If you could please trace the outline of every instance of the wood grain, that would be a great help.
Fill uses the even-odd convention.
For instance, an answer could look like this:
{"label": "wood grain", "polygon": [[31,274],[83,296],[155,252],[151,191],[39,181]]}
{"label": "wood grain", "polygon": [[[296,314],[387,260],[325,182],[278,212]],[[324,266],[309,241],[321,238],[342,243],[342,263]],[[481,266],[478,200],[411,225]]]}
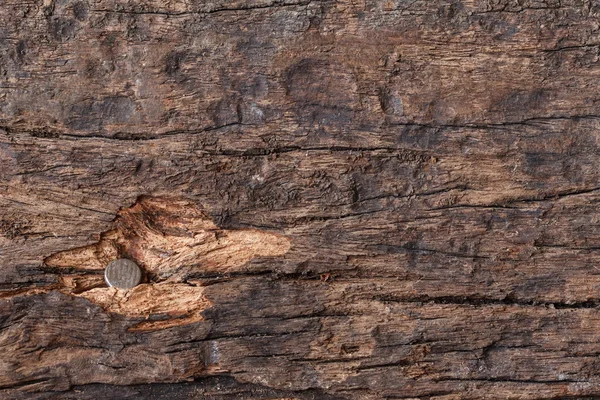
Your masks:
{"label": "wood grain", "polygon": [[[419,398],[446,399],[570,399],[600,396],[600,252],[600,91],[600,9],[594,2],[583,0],[270,1],[29,0],[0,3],[0,397],[11,399],[129,398],[370,399]],[[128,255],[150,274],[140,288],[124,295],[103,285],[102,274],[107,261]]]}

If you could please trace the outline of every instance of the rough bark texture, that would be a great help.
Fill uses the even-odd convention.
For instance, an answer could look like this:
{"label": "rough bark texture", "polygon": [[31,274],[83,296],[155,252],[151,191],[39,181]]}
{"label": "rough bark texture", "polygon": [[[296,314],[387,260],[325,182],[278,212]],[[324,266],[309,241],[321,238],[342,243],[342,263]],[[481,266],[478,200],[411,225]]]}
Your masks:
{"label": "rough bark texture", "polygon": [[[0,3],[0,391],[2,399],[197,398],[227,399],[574,398],[600,395],[600,6],[591,0],[215,0],[5,0]],[[144,270],[144,283],[127,292],[106,287],[101,276],[108,261],[121,257],[133,258]]]}

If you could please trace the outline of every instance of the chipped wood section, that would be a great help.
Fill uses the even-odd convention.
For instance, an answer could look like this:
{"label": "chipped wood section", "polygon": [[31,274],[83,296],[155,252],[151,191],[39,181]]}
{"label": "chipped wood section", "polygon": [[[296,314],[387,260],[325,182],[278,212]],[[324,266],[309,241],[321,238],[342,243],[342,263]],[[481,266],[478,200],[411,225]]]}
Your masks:
{"label": "chipped wood section", "polygon": [[243,229],[233,230],[219,229],[207,215],[192,201],[175,198],[153,198],[145,196],[131,207],[120,211],[114,222],[115,229],[101,234],[99,242],[93,245],[57,253],[45,258],[45,264],[50,267],[89,271],[104,270],[107,264],[117,258],[130,258],[143,268],[146,276],[153,281],[177,282],[192,274],[209,274],[239,272],[247,262],[257,257],[281,256],[290,249],[290,241],[281,235],[255,229]]}
{"label": "chipped wood section", "polygon": [[[254,229],[227,230],[218,228],[206,214],[193,202],[174,198],[153,198],[144,196],[130,208],[119,211],[114,223],[116,229],[100,234],[101,240],[96,244],[57,253],[45,259],[45,266],[53,268],[60,277],[61,287],[49,286],[53,290],[59,290],[64,293],[82,297],[102,307],[109,312],[135,317],[155,315],[167,316],[167,320],[152,322],[142,322],[132,329],[158,329],[201,321],[201,312],[212,304],[204,297],[202,285],[196,285],[191,277],[244,272],[251,272],[244,266],[253,258],[281,256],[290,249],[290,241],[283,236]],[[102,277],[105,268],[112,260],[125,257],[131,259],[142,268],[145,282],[130,290],[123,290],[107,287]]]}
{"label": "chipped wood section", "polygon": [[[600,396],[600,292],[600,160],[599,27],[600,8],[594,2],[568,0],[286,1],[29,0],[0,3],[0,350],[0,398],[124,398],[373,399],[416,398],[447,399],[569,399]],[[127,293],[106,287],[101,274],[106,263],[118,257],[133,258],[145,271],[145,282]]]}

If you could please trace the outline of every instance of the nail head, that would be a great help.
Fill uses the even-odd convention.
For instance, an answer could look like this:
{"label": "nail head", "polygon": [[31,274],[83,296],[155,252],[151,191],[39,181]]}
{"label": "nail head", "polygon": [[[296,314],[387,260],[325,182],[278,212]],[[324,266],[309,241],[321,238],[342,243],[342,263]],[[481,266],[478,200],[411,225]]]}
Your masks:
{"label": "nail head", "polygon": [[129,289],[138,285],[141,281],[142,274],[140,269],[135,262],[127,259],[117,259],[108,264],[105,270],[105,280],[109,286],[124,289]]}

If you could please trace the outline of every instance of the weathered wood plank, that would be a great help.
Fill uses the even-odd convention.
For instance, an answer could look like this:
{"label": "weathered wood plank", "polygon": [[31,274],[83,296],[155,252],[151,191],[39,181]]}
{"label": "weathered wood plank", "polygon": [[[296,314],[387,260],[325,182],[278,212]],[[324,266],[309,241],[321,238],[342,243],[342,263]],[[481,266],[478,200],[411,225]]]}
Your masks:
{"label": "weathered wood plank", "polygon": [[[599,132],[600,122],[598,5],[587,1],[329,1],[218,1],[31,0],[0,3],[0,365],[0,398],[296,398],[300,399],[463,398],[577,398],[600,395],[598,372],[600,212]],[[134,258],[146,273],[143,284],[126,294],[104,286],[101,272],[108,261],[118,257]]]}

